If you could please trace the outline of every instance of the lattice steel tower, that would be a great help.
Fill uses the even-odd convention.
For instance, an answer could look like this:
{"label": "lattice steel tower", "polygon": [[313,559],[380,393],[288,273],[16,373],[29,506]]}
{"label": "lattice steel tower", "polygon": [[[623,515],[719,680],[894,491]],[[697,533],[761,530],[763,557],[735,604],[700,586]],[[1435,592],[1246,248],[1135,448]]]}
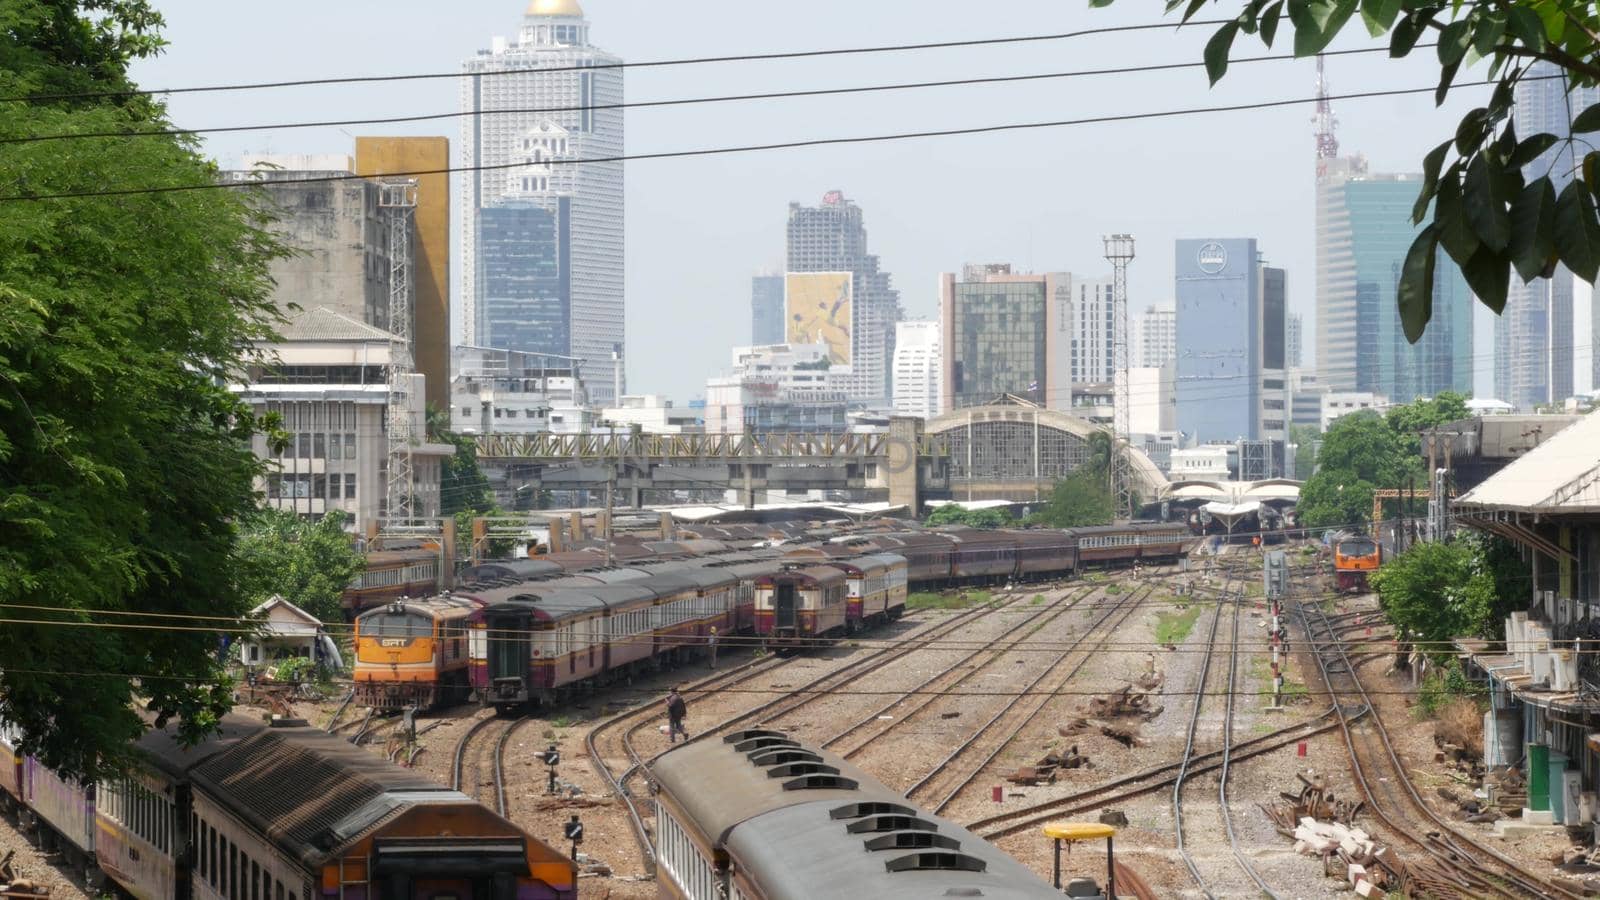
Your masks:
{"label": "lattice steel tower", "polygon": [[1113,485],[1116,495],[1118,517],[1131,518],[1134,512],[1131,479],[1127,455],[1130,451],[1131,407],[1130,373],[1129,369],[1127,271],[1128,265],[1135,257],[1135,241],[1131,234],[1114,234],[1103,237],[1105,256],[1114,266],[1113,296],[1114,314],[1114,365],[1115,390],[1113,415],[1115,443],[1111,461]]}
{"label": "lattice steel tower", "polygon": [[412,348],[413,325],[412,308],[413,293],[411,256],[412,230],[418,188],[416,179],[381,182],[379,206],[389,210],[389,331],[391,335],[388,377],[387,425],[388,451],[386,496],[387,502],[386,518],[408,521],[413,517],[414,476],[413,449],[416,442],[410,397],[414,372]]}

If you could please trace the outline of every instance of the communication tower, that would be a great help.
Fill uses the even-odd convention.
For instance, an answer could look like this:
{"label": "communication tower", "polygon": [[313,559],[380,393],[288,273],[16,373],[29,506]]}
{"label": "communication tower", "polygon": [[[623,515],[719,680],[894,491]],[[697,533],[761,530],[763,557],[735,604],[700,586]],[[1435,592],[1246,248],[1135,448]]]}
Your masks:
{"label": "communication tower", "polygon": [[1316,61],[1317,70],[1315,111],[1312,121],[1315,127],[1317,151],[1317,159],[1322,160],[1333,159],[1338,157],[1339,145],[1335,132],[1338,121],[1332,110],[1325,70],[1323,54],[1318,54]]}
{"label": "communication tower", "polygon": [[1115,389],[1113,415],[1115,445],[1112,456],[1112,477],[1117,506],[1117,516],[1130,519],[1134,511],[1128,456],[1130,445],[1131,407],[1127,273],[1128,264],[1135,258],[1135,241],[1131,234],[1114,234],[1103,237],[1105,256],[1114,266],[1113,288],[1114,330],[1113,340]]}
{"label": "communication tower", "polygon": [[413,268],[411,264],[411,237],[418,187],[415,178],[380,182],[379,207],[390,210],[388,242],[390,265],[388,327],[391,336],[388,378],[387,426],[388,444],[387,483],[387,518],[409,523],[414,513],[414,480],[413,449],[416,442],[410,397],[414,372],[412,348],[412,326]]}

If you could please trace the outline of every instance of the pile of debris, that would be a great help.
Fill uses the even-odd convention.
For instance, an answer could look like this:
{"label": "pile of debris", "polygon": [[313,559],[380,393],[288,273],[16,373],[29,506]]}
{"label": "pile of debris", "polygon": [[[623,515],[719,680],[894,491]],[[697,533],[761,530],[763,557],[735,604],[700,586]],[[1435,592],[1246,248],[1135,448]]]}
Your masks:
{"label": "pile of debris", "polygon": [[1060,770],[1069,769],[1087,768],[1089,764],[1087,756],[1081,754],[1077,746],[1073,745],[1065,751],[1050,751],[1033,765],[1020,767],[1006,777],[1012,784],[1032,786],[1044,783],[1054,783]]}
{"label": "pile of debris", "polygon": [[20,876],[13,865],[14,851],[8,851],[0,861],[0,897],[21,900],[35,900],[49,897],[50,887]]}
{"label": "pile of debris", "polygon": [[[1150,705],[1150,693],[1136,691],[1130,683],[1109,695],[1091,698],[1078,717],[1058,729],[1060,736],[1067,737],[1097,732],[1130,748],[1140,746],[1144,743],[1139,734],[1139,726],[1161,714],[1163,707]],[[1159,676],[1148,673],[1141,680],[1154,680],[1159,685]]]}
{"label": "pile of debris", "polygon": [[1316,773],[1296,773],[1302,788],[1297,793],[1281,792],[1280,799],[1262,807],[1279,832],[1292,840],[1297,854],[1321,858],[1325,875],[1345,879],[1360,897],[1380,897],[1405,885],[1405,872],[1392,855],[1390,848],[1379,846],[1366,831],[1355,826],[1354,820],[1364,807],[1364,801],[1341,800],[1328,787],[1325,777]]}
{"label": "pile of debris", "polygon": [[1312,772],[1301,772],[1295,776],[1302,786],[1298,793],[1280,792],[1280,800],[1262,808],[1282,833],[1293,838],[1292,832],[1303,818],[1334,822],[1350,826],[1364,806],[1364,801],[1342,801],[1327,787],[1325,776]]}

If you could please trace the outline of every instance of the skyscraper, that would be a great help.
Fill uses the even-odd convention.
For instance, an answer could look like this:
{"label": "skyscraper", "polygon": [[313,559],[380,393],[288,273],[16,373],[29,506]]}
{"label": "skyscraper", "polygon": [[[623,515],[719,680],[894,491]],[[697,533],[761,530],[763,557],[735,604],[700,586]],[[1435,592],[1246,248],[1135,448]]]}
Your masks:
{"label": "skyscraper", "polygon": [[1303,365],[1303,327],[1302,316],[1297,313],[1289,313],[1287,320],[1286,343],[1286,366],[1291,369],[1301,369]]}
{"label": "skyscraper", "polygon": [[1071,380],[1073,384],[1105,384],[1115,380],[1115,337],[1117,322],[1113,281],[1109,279],[1081,280],[1071,285],[1072,295]]}
{"label": "skyscraper", "polygon": [[[1513,276],[1505,307],[1495,323],[1495,390],[1498,398],[1527,411],[1538,404],[1562,401],[1574,393],[1578,380],[1574,371],[1575,346],[1593,344],[1594,334],[1574,335],[1574,275],[1563,265],[1558,265],[1552,277],[1524,284]],[[1600,99],[1600,88],[1578,87],[1570,89],[1554,63],[1535,62],[1515,90],[1514,126],[1518,135],[1524,137],[1543,132],[1564,139],[1571,136],[1571,119]],[[1571,146],[1561,141],[1525,167],[1524,174],[1530,178],[1548,173],[1558,194],[1571,180],[1576,163]],[[1599,367],[1583,381],[1598,381]]]}
{"label": "skyscraper", "polygon": [[1071,406],[1072,276],[1066,273],[1013,274],[1008,264],[965,266],[959,281],[953,272],[941,275],[942,405],[945,410],[988,403],[1001,393],[1011,393],[1046,407],[1061,409]]}
{"label": "skyscraper", "polygon": [[813,207],[790,203],[787,226],[787,271],[794,273],[849,272],[852,276],[852,299],[854,306],[854,331],[851,336],[852,400],[885,408],[892,393],[891,372],[895,324],[901,319],[898,291],[892,287],[889,273],[881,271],[878,256],[869,253],[862,210],[837,190],[826,192],[820,205]]}
{"label": "skyscraper", "polygon": [[[1398,311],[1398,283],[1405,258],[1420,228],[1409,218],[1421,183],[1417,175],[1371,173],[1364,156],[1339,156],[1319,60],[1319,130],[1317,142],[1316,265],[1317,368],[1319,384],[1333,391],[1378,393],[1401,403],[1447,390],[1472,391],[1472,296],[1458,268],[1440,251],[1435,271],[1432,318],[1423,338],[1413,345],[1406,339]],[[1304,365],[1295,349],[1299,326],[1292,324],[1290,368]]]}
{"label": "skyscraper", "polygon": [[494,349],[561,356],[570,356],[570,200],[561,197],[554,212],[528,200],[504,199],[478,211],[476,242],[479,254],[476,298],[477,332],[483,345]]}
{"label": "skyscraper", "polygon": [[757,275],[752,277],[752,332],[751,343],[758,346],[785,342],[785,278],[781,275]]}
{"label": "skyscraper", "polygon": [[914,321],[897,323],[893,368],[893,411],[895,415],[931,418],[940,412],[941,359],[940,321]]}
{"label": "skyscraper", "polygon": [[1284,365],[1287,303],[1286,272],[1260,264],[1255,239],[1185,239],[1176,241],[1177,425],[1188,439],[1200,442],[1240,440],[1282,442],[1286,434],[1288,415]]}
{"label": "skyscraper", "polygon": [[1149,306],[1138,318],[1134,326],[1135,334],[1129,338],[1133,367],[1157,368],[1173,362],[1176,357],[1176,315],[1174,307]]}
{"label": "skyscraper", "polygon": [[594,378],[591,392],[596,403],[612,403],[613,379],[604,376],[624,342],[624,232],[623,167],[620,161],[574,164],[575,160],[619,157],[624,149],[623,77],[618,58],[590,44],[590,27],[577,0],[531,0],[516,39],[495,38],[492,46],[464,62],[462,85],[463,118],[461,204],[463,328],[467,344],[483,342],[476,330],[483,319],[476,308],[481,266],[476,219],[480,211],[508,198],[541,206],[555,216],[563,197],[570,202],[570,281],[569,314],[570,354],[585,359]]}

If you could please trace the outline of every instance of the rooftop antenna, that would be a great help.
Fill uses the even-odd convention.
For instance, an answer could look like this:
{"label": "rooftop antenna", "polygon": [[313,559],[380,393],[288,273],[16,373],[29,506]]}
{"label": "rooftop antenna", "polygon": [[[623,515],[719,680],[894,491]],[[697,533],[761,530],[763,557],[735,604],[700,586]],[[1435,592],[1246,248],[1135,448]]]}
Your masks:
{"label": "rooftop antenna", "polygon": [[1318,53],[1316,63],[1317,68],[1315,113],[1312,119],[1316,132],[1317,159],[1322,160],[1337,158],[1339,149],[1338,141],[1335,132],[1338,121],[1332,109],[1325,70],[1325,55]]}

